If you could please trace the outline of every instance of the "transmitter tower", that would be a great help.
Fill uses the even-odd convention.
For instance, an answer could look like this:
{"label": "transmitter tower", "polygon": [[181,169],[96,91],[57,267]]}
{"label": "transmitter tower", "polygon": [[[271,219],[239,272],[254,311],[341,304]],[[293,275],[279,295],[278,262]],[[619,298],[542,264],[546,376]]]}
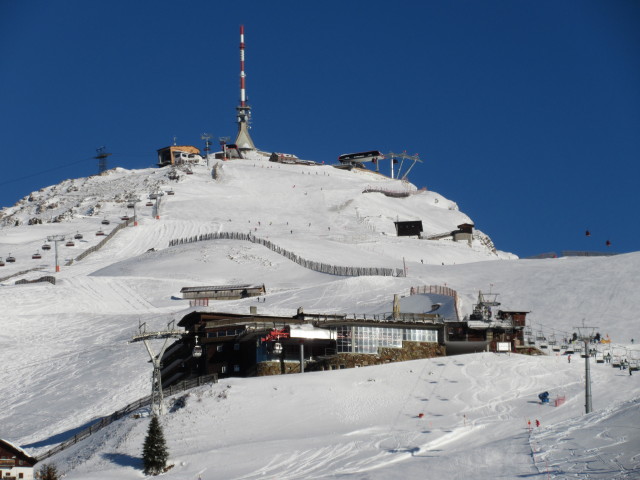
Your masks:
{"label": "transmitter tower", "polygon": [[235,143],[239,150],[257,150],[250,136],[249,131],[251,115],[251,108],[247,103],[245,79],[246,79],[245,68],[245,56],[244,27],[242,24],[240,27],[240,104],[236,108],[237,112],[238,132]]}

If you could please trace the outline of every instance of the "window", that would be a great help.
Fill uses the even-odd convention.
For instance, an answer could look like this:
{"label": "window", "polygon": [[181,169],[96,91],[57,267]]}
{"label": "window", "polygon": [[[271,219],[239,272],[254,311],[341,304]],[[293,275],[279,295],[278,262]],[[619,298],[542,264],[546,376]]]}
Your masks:
{"label": "window", "polygon": [[240,345],[239,343],[235,343],[234,346],[234,350],[236,351],[240,350]]}
{"label": "window", "polygon": [[234,365],[234,372],[240,372],[240,365]]}
{"label": "window", "polygon": [[216,351],[218,352],[222,352],[223,350],[224,345],[222,344],[218,344],[216,347]]}
{"label": "window", "polygon": [[226,373],[227,369],[226,365],[222,365],[224,366],[221,366],[221,373]]}

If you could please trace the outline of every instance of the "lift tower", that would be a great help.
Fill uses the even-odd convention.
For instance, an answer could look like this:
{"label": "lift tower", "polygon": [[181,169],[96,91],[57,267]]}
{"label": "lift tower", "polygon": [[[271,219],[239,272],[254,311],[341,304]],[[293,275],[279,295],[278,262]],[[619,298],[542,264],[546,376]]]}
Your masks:
{"label": "lift tower", "polygon": [[590,354],[590,345],[591,341],[594,337],[594,333],[598,327],[590,327],[584,325],[584,318],[581,326],[577,327],[574,327],[578,329],[580,339],[584,342],[584,349],[583,356],[585,359],[585,413],[587,414],[592,411],[592,394],[591,389],[590,366],[589,362]]}
{"label": "lift tower", "polygon": [[[151,405],[152,414],[155,416],[163,416],[166,412],[166,408],[164,404],[162,383],[161,376],[161,370],[162,366],[161,361],[167,346],[170,338],[182,338],[183,332],[175,329],[175,319],[167,324],[167,330],[151,332],[146,332],[146,322],[139,325],[139,333],[133,337],[130,343],[143,341],[150,356],[153,367],[152,382]],[[165,340],[158,354],[155,355],[149,342],[152,340]]]}

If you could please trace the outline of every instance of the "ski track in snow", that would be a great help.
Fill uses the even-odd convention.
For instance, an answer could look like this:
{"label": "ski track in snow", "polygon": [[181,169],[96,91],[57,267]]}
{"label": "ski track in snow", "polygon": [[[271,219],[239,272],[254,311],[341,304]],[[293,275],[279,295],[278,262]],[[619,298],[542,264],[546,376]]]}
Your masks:
{"label": "ski track in snow", "polygon": [[[223,164],[221,180],[213,180],[206,166],[193,166],[194,174],[169,184],[166,170],[114,171],[105,176],[67,182],[36,193],[35,198],[3,212],[26,221],[39,205],[58,204],[44,213],[54,216],[73,211],[62,223],[0,228],[0,256],[17,255],[18,263],[3,267],[2,276],[38,265],[28,259],[48,235],[83,233],[86,237],[71,248],[61,246],[60,259],[75,257],[101,239],[95,235],[105,217],[112,219],[107,234],[127,210],[124,200],[130,192],[143,199],[158,187],[175,189],[176,195],[163,197],[159,221],[139,203],[139,225],[122,229],[101,249],[55,274],[52,251],[43,252],[43,270],[13,277],[0,287],[0,305],[4,315],[0,337],[3,366],[0,381],[11,394],[0,397],[0,436],[44,450],[88,422],[148,393],[150,370],[145,349],[127,343],[141,320],[159,326],[190,311],[186,301],[174,299],[183,285],[258,282],[267,285],[266,302],[258,305],[261,313],[292,315],[299,306],[313,313],[389,313],[394,292],[405,296],[412,285],[447,285],[459,291],[461,313],[466,314],[478,291],[493,284],[508,308],[532,310],[530,317],[541,329],[567,335],[581,318],[606,318],[606,332],[621,343],[634,336],[640,256],[516,261],[506,252],[492,253],[483,245],[396,238],[393,222],[399,217],[422,219],[426,233],[449,231],[470,220],[454,203],[431,191],[400,199],[362,192],[369,185],[393,189],[398,182],[370,173],[279,165],[250,160]],[[188,406],[164,417],[174,468],[162,476],[168,479],[262,479],[351,478],[381,480],[431,477],[481,480],[536,477],[630,480],[640,477],[637,380],[601,364],[592,366],[595,413],[582,415],[584,382],[580,361],[569,365],[563,357],[537,358],[480,354],[282,378],[233,380],[191,391]],[[147,420],[127,417],[51,459],[72,479],[92,480],[140,478],[139,455]],[[336,265],[402,267],[406,262],[410,277],[339,277],[311,272],[258,244],[231,240],[202,242],[168,248],[170,240],[221,231],[252,232],[305,258]],[[545,390],[568,398],[561,407],[540,406],[536,395]],[[240,300],[221,303],[213,308],[246,313],[256,301]],[[19,278],[32,279],[54,274],[58,284],[12,285]],[[542,427],[528,431],[526,421],[542,420]]]}

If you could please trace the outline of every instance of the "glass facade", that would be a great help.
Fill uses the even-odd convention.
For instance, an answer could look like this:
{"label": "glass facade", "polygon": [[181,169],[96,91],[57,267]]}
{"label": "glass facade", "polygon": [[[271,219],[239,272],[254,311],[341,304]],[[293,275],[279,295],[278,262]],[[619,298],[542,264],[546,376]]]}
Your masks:
{"label": "glass facade", "polygon": [[337,353],[354,353],[377,354],[379,348],[383,347],[390,348],[402,348],[403,341],[430,342],[438,342],[436,330],[364,326],[339,326],[335,328],[336,333]]}

